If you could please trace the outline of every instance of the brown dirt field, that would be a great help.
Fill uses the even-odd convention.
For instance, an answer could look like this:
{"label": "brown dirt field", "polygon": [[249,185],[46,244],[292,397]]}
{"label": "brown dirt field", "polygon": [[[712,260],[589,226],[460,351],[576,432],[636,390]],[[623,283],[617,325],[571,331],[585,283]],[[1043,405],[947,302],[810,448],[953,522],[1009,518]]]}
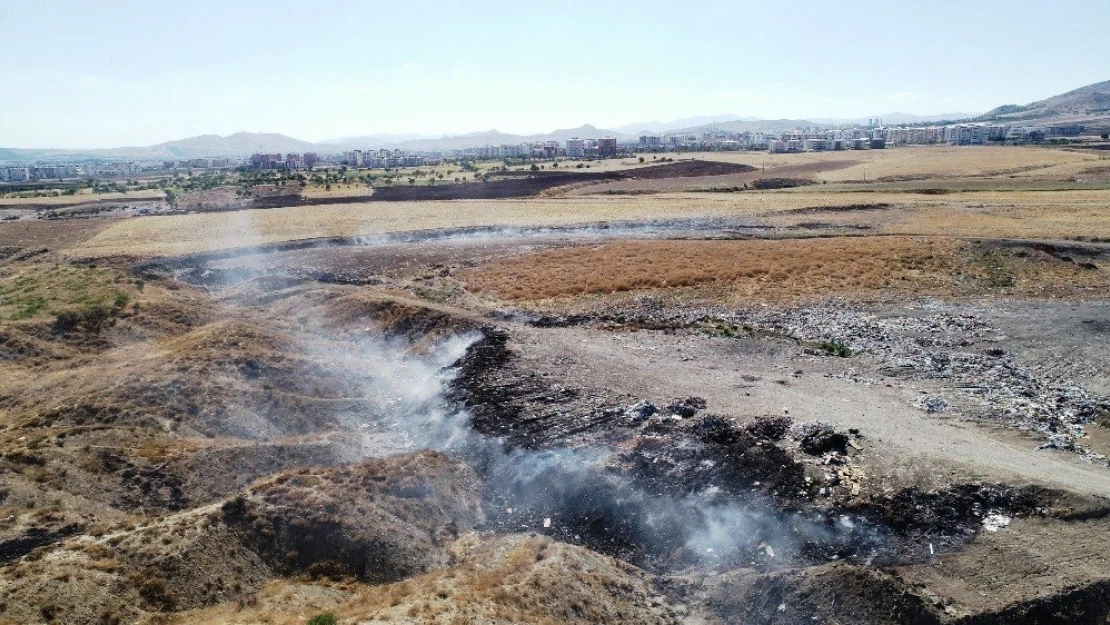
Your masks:
{"label": "brown dirt field", "polygon": [[81,220],[35,221],[26,220],[0,224],[0,247],[12,246],[16,247],[60,249],[80,244],[116,223],[107,219],[79,219]]}
{"label": "brown dirt field", "polygon": [[[546,170],[525,175],[501,175],[488,182],[476,183],[409,186],[398,185],[376,188],[370,200],[377,201],[412,201],[517,198],[535,196],[544,192],[555,193],[560,187],[591,188],[600,183],[611,180],[634,179],[640,181],[651,180],[670,188],[685,179],[719,178],[723,176],[733,176],[751,171],[751,166],[725,162],[690,159],[623,170],[597,172],[573,169]],[[641,188],[633,184],[632,189]]]}
{"label": "brown dirt field", "polygon": [[159,189],[135,191],[125,193],[112,193],[100,194],[84,193],[66,196],[18,198],[14,197],[0,197],[0,208],[10,207],[16,208],[48,207],[55,208],[80,204],[137,201],[148,201],[152,199],[160,199],[164,197],[164,192]]}
{"label": "brown dirt field", "polygon": [[830,183],[900,177],[947,179],[974,177],[993,177],[1002,180],[1011,176],[1048,178],[1073,175],[1074,171],[1098,162],[1099,155],[1072,150],[1046,147],[950,146],[908,146],[881,150],[843,151],[791,154],[770,154],[763,152],[719,152],[690,154],[696,158],[741,163],[761,167],[766,162],[769,176],[775,168],[848,159],[856,162],[851,167],[826,169],[815,177]]}
{"label": "brown dirt field", "polygon": [[933,240],[898,237],[861,237],[786,240],[702,241],[655,241],[623,242],[548,251],[498,260],[463,273],[468,290],[509,300],[539,300],[575,296],[690,287],[720,290],[728,299],[792,300],[836,295],[872,298],[901,295],[946,294],[1005,287],[1031,292],[1070,284],[1081,287],[1110,286],[1110,271],[1086,270],[1051,256],[1014,256],[1007,252],[983,249],[948,239]]}
{"label": "brown dirt field", "polygon": [[854,166],[857,161],[845,159],[789,164],[764,170],[757,165],[752,171],[681,178],[658,178],[608,182],[572,190],[569,195],[578,195],[654,193],[674,193],[691,191],[718,190],[744,187],[761,179],[784,178],[811,179],[824,172]]}

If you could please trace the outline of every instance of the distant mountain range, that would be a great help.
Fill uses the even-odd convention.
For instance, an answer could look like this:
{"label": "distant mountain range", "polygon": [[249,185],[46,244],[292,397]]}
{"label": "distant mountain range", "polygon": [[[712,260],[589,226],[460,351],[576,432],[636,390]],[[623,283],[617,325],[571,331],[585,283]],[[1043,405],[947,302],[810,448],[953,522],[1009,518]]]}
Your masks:
{"label": "distant mountain range", "polygon": [[[832,118],[767,120],[722,114],[718,115],[690,117],[666,122],[655,121],[627,124],[611,129],[601,129],[590,125],[531,135],[508,134],[495,130],[437,137],[408,134],[383,134],[335,139],[319,142],[307,142],[279,134],[239,132],[229,136],[205,135],[172,141],[150,146],[87,150],[0,148],[0,163],[23,163],[52,161],[115,160],[153,161],[219,157],[242,158],[256,152],[315,152],[330,154],[350,149],[402,149],[412,151],[431,151],[539,141],[565,141],[570,138],[596,138],[611,136],[623,140],[634,139],[644,133],[672,133],[697,134],[709,129],[736,131],[782,132],[798,128],[826,127],[867,122],[869,118],[842,119]],[[981,115],[958,113],[923,116],[901,113],[875,115],[886,124],[923,123],[938,121],[971,119],[1018,124],[1087,123],[1110,128],[1110,81],[1105,81],[1025,105],[1004,105]]]}
{"label": "distant mountain range", "polygon": [[324,148],[319,144],[303,141],[279,134],[239,132],[228,136],[205,135],[161,143],[151,146],[80,150],[52,149],[12,149],[0,148],[0,162],[56,161],[75,160],[124,160],[147,161],[170,160],[215,157],[239,157],[262,151],[269,152],[302,152],[322,149],[327,152],[335,151],[334,145]]}
{"label": "distant mountain range", "polygon": [[637,136],[647,133],[667,133],[682,129],[715,125],[727,122],[744,121],[761,121],[757,118],[744,118],[730,114],[720,114],[722,115],[688,117],[666,122],[655,121],[647,122],[639,122],[628,124],[614,128],[616,132]]}
{"label": "distant mountain range", "polygon": [[879,119],[884,124],[911,124],[971,119],[979,116],[979,113],[963,113],[959,112],[920,116],[908,113],[898,112],[884,113],[865,118],[816,118],[812,121],[819,123],[835,125],[866,124],[872,119]]}
{"label": "distant mountain range", "polygon": [[1065,122],[1101,122],[1106,125],[1106,120],[1110,120],[1110,81],[1103,81],[1042,100],[1024,105],[1005,105],[994,109],[982,115],[979,119],[1000,122],[1030,124],[1043,123],[1047,120]]}

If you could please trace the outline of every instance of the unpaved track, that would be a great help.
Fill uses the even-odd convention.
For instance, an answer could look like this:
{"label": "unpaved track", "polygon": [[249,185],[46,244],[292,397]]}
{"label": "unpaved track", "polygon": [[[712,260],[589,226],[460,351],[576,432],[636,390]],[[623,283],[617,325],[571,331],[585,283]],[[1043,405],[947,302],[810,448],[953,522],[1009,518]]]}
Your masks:
{"label": "unpaved track", "polygon": [[856,359],[846,360],[805,355],[793,346],[764,341],[720,339],[696,336],[676,336],[646,331],[625,334],[580,328],[542,329],[520,327],[513,330],[516,347],[528,366],[563,378],[566,384],[606,388],[614,393],[649,399],[660,405],[676,397],[694,395],[707,399],[707,411],[741,418],[767,414],[782,414],[785,409],[798,421],[825,420],[843,428],[858,428],[885,453],[893,453],[900,464],[912,464],[916,459],[960,469],[983,479],[1061,487],[1081,493],[1110,497],[1110,470],[1091,465],[1064,453],[1035,451],[1036,442],[953,419],[929,416],[912,405],[914,398],[929,387],[923,384],[890,378],[874,386],[824,374],[839,374],[861,365]]}

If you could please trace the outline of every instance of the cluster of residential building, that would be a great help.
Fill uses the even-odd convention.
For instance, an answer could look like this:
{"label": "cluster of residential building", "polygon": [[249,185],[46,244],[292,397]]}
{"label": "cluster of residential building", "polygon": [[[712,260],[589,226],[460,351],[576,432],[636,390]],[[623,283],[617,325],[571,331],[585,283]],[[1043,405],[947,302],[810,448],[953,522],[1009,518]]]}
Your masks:
{"label": "cluster of residential building", "polygon": [[249,160],[249,166],[254,169],[281,170],[287,170],[291,171],[311,169],[317,165],[321,160],[317,153],[307,152],[303,154],[291,153],[284,155],[277,153],[254,153]]}
{"label": "cluster of residential building", "polygon": [[197,158],[195,159],[185,159],[173,161],[163,161],[162,169],[167,170],[172,170],[183,169],[187,170],[194,169],[204,170],[215,169],[231,169],[237,167],[241,164],[240,160],[228,158]]}
{"label": "cluster of residential building", "polygon": [[[450,150],[411,153],[400,149],[352,150],[344,152],[339,163],[351,167],[378,168],[414,167],[435,165],[449,161],[527,158],[542,159],[564,158],[575,159],[603,158],[616,156],[622,151],[635,150],[635,145],[620,146],[616,138],[604,137],[593,139],[572,138],[562,143],[553,140],[512,144],[489,145]],[[252,166],[259,167],[252,159]]]}
{"label": "cluster of residential building", "polygon": [[[744,150],[765,149],[772,153],[811,151],[881,149],[890,146],[921,145],[981,145],[1015,138],[1017,129],[1000,125],[982,124],[957,124],[941,126],[902,126],[886,127],[873,123],[867,126],[833,129],[800,129],[781,133],[735,132],[720,130],[707,131],[699,135],[678,134],[666,135],[644,135],[639,138],[638,147],[642,150],[654,151],[707,149],[716,150]],[[1035,135],[1021,135],[1031,139]]]}
{"label": "cluster of residential building", "polygon": [[603,158],[616,156],[621,148],[616,138],[603,137],[601,138],[570,138],[562,144],[555,140],[513,144],[491,145],[450,151],[440,156],[457,159],[535,158],[540,159],[561,158],[576,159]]}
{"label": "cluster of residential building", "polygon": [[440,161],[439,157],[411,154],[399,149],[392,150],[384,149],[376,150],[351,150],[343,153],[342,163],[350,167],[381,168],[414,167],[436,164]]}
{"label": "cluster of residential building", "polygon": [[0,167],[0,182],[20,182],[57,180],[83,178],[125,178],[139,175],[142,171],[142,166],[129,161],[128,163],[94,164],[52,164],[48,165]]}
{"label": "cluster of residential building", "polygon": [[[352,150],[323,158],[315,153],[255,153],[246,162],[230,158],[200,158],[163,161],[161,171],[230,169],[245,165],[254,169],[292,171],[312,169],[318,165],[343,165],[360,168],[392,168],[436,165],[448,161],[527,158],[548,160],[555,158],[578,159],[608,158],[642,151],[765,150],[773,153],[873,149],[914,145],[981,145],[997,142],[1039,141],[1049,137],[1077,137],[1083,130],[1083,126],[1021,127],[982,123],[970,123],[924,126],[884,126],[878,118],[864,126],[830,129],[799,129],[778,133],[735,131],[713,128],[697,133],[645,134],[634,140],[619,140],[613,137],[571,138],[563,142],[553,140],[473,147],[461,149],[412,153],[397,149]],[[113,163],[53,164],[26,166],[0,166],[0,182],[23,182],[89,178],[125,178],[160,170],[156,165],[144,167],[133,162]]]}

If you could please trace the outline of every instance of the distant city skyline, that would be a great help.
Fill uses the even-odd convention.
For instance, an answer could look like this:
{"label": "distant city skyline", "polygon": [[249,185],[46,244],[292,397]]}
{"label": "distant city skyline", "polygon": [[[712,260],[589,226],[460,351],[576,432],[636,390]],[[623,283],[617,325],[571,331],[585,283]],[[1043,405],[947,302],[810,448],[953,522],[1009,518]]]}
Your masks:
{"label": "distant city skyline", "polygon": [[[1110,37],[1104,36],[1110,2],[1063,0],[1051,4],[1027,1],[854,2],[846,9],[815,1],[780,3],[638,1],[523,4],[426,2],[389,3],[336,1],[319,8],[286,1],[226,3],[205,0],[187,3],[22,1],[0,0],[0,52],[7,61],[0,70],[0,147],[85,149],[148,145],[195,135],[269,131],[311,141],[375,134],[451,135],[491,129],[531,135],[588,123],[601,128],[703,115],[729,114],[767,119],[864,118],[898,111],[919,115],[984,111],[1002,104],[1031,102],[1108,78],[1098,59],[1110,58]],[[1069,17],[1066,33],[1053,27],[1052,15]]]}

